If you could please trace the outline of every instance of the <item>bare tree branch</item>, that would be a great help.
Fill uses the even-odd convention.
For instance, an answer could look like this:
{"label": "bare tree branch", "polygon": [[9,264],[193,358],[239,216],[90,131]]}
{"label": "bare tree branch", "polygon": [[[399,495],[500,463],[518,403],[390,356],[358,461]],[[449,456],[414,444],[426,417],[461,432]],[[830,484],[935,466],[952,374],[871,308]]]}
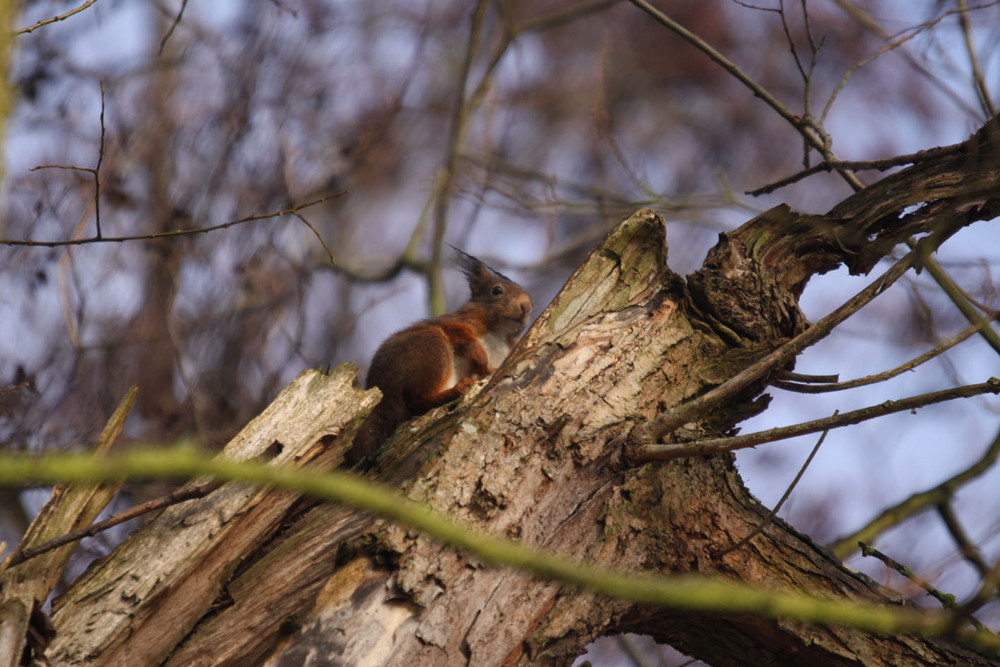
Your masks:
{"label": "bare tree branch", "polygon": [[53,23],[62,21],[75,15],[85,10],[97,2],[97,0],[87,0],[83,4],[63,14],[37,22],[31,26],[14,31],[13,36],[30,33],[37,29]]}
{"label": "bare tree branch", "polygon": [[1000,453],[1000,433],[998,433],[981,458],[964,470],[931,489],[913,495],[901,503],[886,509],[864,527],[853,533],[833,541],[829,546],[840,558],[845,558],[856,549],[859,542],[872,543],[878,535],[908,518],[928,509],[950,501],[956,491],[964,485],[988,471],[996,462]]}
{"label": "bare tree branch", "polygon": [[[6,239],[0,239],[0,245],[35,247],[53,247],[85,245],[95,243],[119,243],[135,241],[145,241],[179,237],[212,232],[247,223],[295,214],[302,210],[341,196],[348,193],[344,192],[339,194],[315,199],[306,203],[270,213],[254,214],[220,224],[196,228],[146,234],[119,236],[99,236],[77,239],[50,241]],[[39,167],[73,169],[91,172],[91,168],[73,167],[58,165],[46,165]]]}
{"label": "bare tree branch", "polygon": [[1000,379],[992,378],[988,382],[928,393],[897,400],[890,400],[878,405],[812,421],[750,434],[685,443],[657,445],[640,445],[630,449],[630,456],[639,462],[671,460],[734,451],[770,442],[860,423],[867,420],[900,412],[910,411],[937,403],[989,393],[1000,394]]}

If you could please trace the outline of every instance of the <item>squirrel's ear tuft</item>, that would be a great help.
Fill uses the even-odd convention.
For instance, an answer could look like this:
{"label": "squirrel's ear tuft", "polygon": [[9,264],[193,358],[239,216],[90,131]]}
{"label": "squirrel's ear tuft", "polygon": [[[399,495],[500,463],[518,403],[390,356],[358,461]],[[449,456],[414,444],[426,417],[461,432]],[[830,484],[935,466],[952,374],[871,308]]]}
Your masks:
{"label": "squirrel's ear tuft", "polygon": [[450,245],[455,251],[459,266],[468,279],[471,291],[474,297],[487,295],[494,284],[498,281],[513,282],[505,276],[487,265],[477,258],[462,251]]}
{"label": "squirrel's ear tuft", "polygon": [[488,272],[491,270],[485,264],[476,258],[449,244],[454,251],[460,268],[467,277],[471,279],[483,275],[484,272]]}
{"label": "squirrel's ear tuft", "polygon": [[471,279],[475,278],[500,279],[510,281],[510,279],[477,258],[449,244],[450,247],[455,251],[459,266],[465,275]]}

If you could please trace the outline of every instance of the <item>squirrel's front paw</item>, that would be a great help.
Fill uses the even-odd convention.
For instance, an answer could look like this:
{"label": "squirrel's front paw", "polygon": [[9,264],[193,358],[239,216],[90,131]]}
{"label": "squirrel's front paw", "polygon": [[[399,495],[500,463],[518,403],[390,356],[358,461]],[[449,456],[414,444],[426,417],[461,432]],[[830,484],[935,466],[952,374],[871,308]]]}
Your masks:
{"label": "squirrel's front paw", "polygon": [[464,377],[456,383],[455,387],[458,392],[463,394],[467,392],[469,388],[475,385],[478,381],[478,379],[474,377]]}

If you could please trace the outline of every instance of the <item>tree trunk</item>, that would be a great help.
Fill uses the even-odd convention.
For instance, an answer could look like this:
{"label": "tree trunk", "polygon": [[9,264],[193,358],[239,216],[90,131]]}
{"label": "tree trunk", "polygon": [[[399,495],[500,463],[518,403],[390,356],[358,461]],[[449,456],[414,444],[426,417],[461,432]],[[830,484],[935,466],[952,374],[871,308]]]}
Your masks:
{"label": "tree trunk", "polygon": [[[639,211],[612,231],[580,267],[497,372],[456,406],[440,408],[401,429],[374,474],[407,495],[470,525],[590,564],[637,572],[714,574],[765,587],[780,586],[818,595],[903,604],[899,595],[844,567],[832,554],[769,513],[747,492],[729,454],[638,465],[625,455],[656,418],[719,385],[809,326],[796,304],[808,277],[844,264],[864,273],[897,244],[916,233],[932,231],[943,239],[965,224],[997,215],[1000,174],[996,119],[966,143],[862,190],[822,218],[775,208],[721,238],[699,272],[685,281],[667,269],[664,222],[650,210]],[[48,654],[55,664],[301,664],[474,665],[569,664],[592,639],[611,632],[643,632],[714,665],[998,664],[947,639],[890,636],[755,617],[685,613],[606,598],[479,563],[401,526],[379,522],[352,510],[227,484],[207,498],[166,510],[80,579],[55,605],[56,638]],[[277,451],[283,463],[330,465],[338,460],[375,398],[356,389],[349,367],[326,376],[307,371],[227,448],[227,456],[254,457]],[[669,431],[674,442],[717,435],[766,407],[765,376],[723,405]],[[744,546],[725,551],[763,524],[764,529]],[[901,217],[903,209],[919,203],[925,207]]]}

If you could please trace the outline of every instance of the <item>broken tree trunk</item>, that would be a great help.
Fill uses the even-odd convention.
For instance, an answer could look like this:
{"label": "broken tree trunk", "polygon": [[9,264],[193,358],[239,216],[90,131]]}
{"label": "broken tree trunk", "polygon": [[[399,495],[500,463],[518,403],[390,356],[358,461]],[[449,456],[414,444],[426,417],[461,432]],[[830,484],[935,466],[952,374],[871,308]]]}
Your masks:
{"label": "broken tree trunk", "polygon": [[[377,477],[399,487],[402,493],[482,530],[587,563],[635,572],[696,572],[824,596],[902,604],[899,595],[844,567],[832,554],[779,520],[773,520],[743,485],[730,453],[671,462],[635,463],[626,453],[647,441],[652,423],[673,443],[716,435],[765,408],[768,372],[677,425],[662,415],[690,414],[681,409],[809,328],[796,303],[808,277],[843,264],[863,273],[912,234],[927,232],[938,242],[966,224],[996,215],[1000,182],[996,120],[964,144],[940,153],[851,197],[827,216],[805,216],[777,207],[722,238],[699,272],[685,281],[667,269],[664,223],[653,211],[640,211],[613,230],[575,273],[496,374],[457,405],[439,409],[402,428],[378,464]],[[228,483],[207,498],[167,510],[92,569],[56,602],[53,620],[58,634],[48,654],[55,664],[312,664],[465,665],[569,664],[593,638],[610,632],[643,632],[714,665],[998,664],[947,639],[893,636],[748,616],[689,613],[614,600],[480,563],[401,526],[379,522],[349,509]],[[227,448],[228,455],[250,457],[277,453],[283,463],[333,465],[375,399],[352,386],[353,370],[342,367],[329,376],[307,371]],[[739,549],[727,550],[763,524],[762,531]]]}

